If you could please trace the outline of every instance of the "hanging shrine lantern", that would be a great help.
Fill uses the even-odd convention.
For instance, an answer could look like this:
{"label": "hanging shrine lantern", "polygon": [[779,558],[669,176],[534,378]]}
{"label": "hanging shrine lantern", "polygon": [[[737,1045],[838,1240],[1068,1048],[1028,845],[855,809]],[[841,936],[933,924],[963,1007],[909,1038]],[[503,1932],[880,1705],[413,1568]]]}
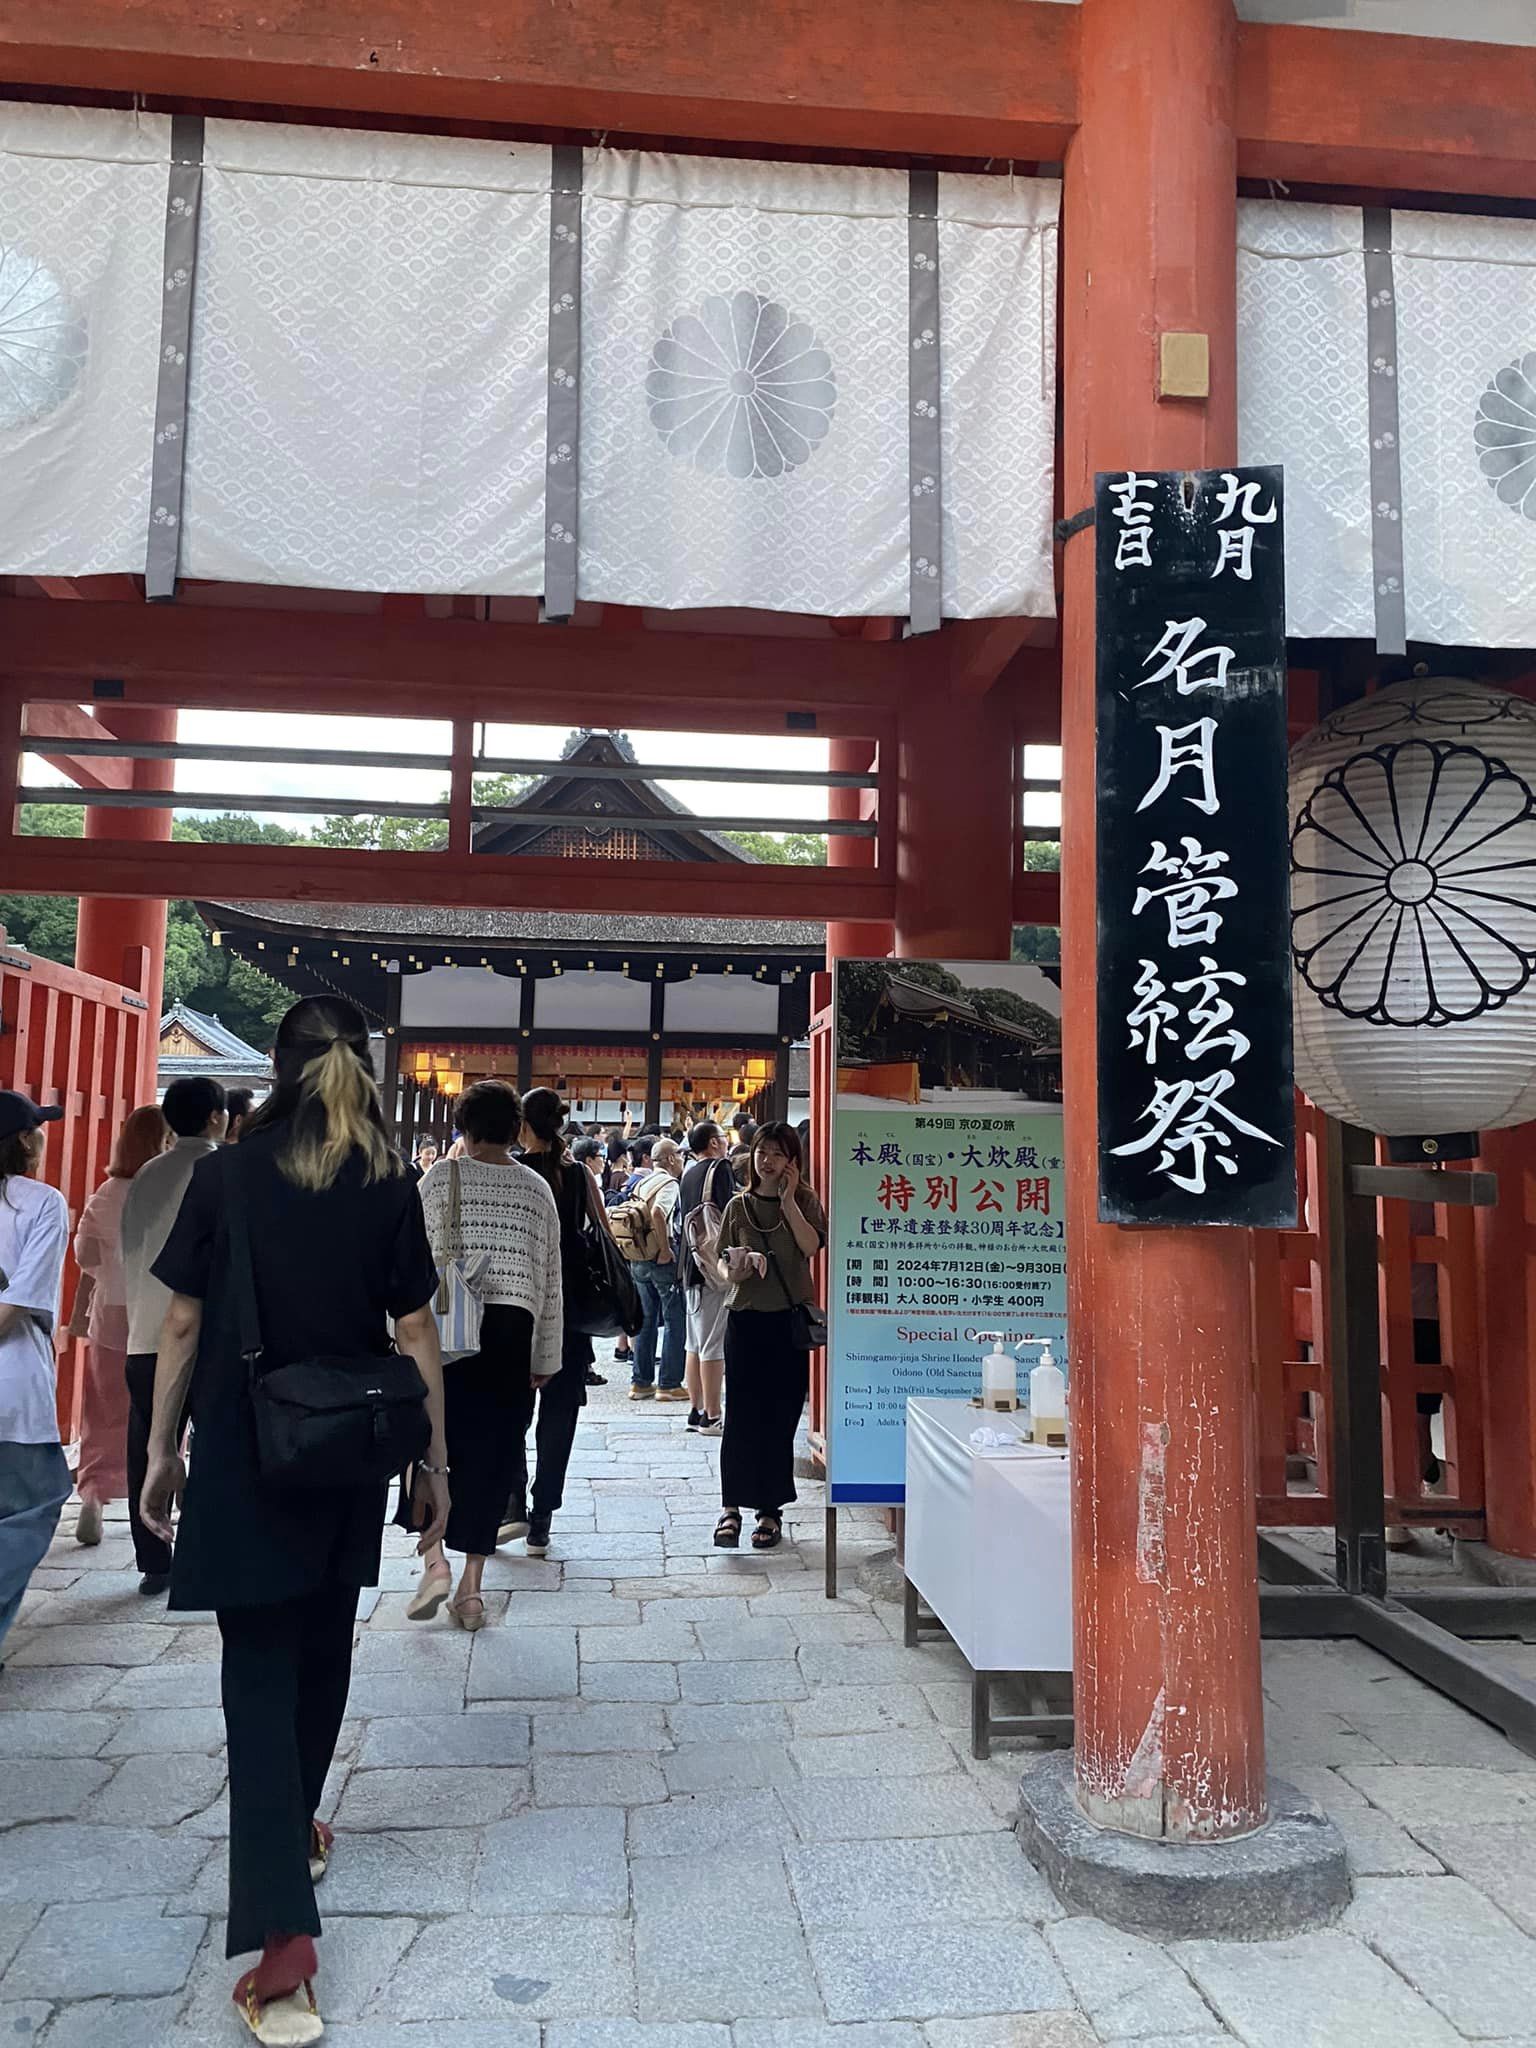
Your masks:
{"label": "hanging shrine lantern", "polygon": [[1316,1105],[1343,1121],[1394,1139],[1457,1136],[1519,1124],[1536,1117],[1536,707],[1478,682],[1416,677],[1341,708],[1296,745],[1290,763],[1293,985],[1296,1083]]}

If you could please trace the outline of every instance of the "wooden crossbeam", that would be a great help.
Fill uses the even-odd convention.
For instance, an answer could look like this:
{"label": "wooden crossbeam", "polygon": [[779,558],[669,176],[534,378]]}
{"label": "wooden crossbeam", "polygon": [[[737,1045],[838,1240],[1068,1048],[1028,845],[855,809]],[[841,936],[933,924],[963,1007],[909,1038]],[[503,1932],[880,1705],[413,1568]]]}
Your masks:
{"label": "wooden crossbeam", "polygon": [[903,643],[621,629],[555,629],[532,624],[240,608],[208,605],[57,604],[0,597],[0,683],[32,700],[89,701],[97,678],[122,684],[122,701],[213,708],[539,723],[582,724],[878,738],[904,683],[940,674],[942,634]]}
{"label": "wooden crossbeam", "polygon": [[713,916],[807,920],[890,920],[895,914],[895,882],[874,869],[607,859],[601,861],[318,848],[312,845],[258,846],[166,842],[88,841],[0,835],[0,872],[15,893],[371,904],[415,903],[478,909],[534,909],[557,913],[658,915],[694,919],[704,904]]}

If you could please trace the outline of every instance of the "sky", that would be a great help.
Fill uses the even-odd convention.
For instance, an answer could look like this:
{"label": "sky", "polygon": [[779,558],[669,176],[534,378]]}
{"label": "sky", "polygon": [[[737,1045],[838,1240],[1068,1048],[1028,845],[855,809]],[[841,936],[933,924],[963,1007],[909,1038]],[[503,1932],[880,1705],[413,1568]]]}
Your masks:
{"label": "sky", "polygon": [[[329,799],[436,801],[446,788],[445,771],[179,761],[174,786],[190,795],[229,796],[259,818],[262,793],[314,796],[314,814],[283,814],[283,821],[300,828],[326,814]],[[451,741],[446,721],[209,711],[183,711],[178,736],[191,743],[448,754]],[[627,734],[641,763],[771,767],[785,773],[824,771],[827,764],[827,741],[762,735],[702,734],[633,730]],[[827,789],[807,784],[737,785],[678,780],[662,783],[666,793],[699,815],[815,820],[826,816]],[[484,730],[484,752],[493,756],[558,760],[569,728],[493,724]],[[1027,747],[1024,772],[1032,776],[1059,775],[1058,748]],[[1059,799],[1042,794],[1026,798],[1026,823],[1048,825],[1059,822]],[[34,758],[26,764],[28,783],[59,783],[65,778]]]}

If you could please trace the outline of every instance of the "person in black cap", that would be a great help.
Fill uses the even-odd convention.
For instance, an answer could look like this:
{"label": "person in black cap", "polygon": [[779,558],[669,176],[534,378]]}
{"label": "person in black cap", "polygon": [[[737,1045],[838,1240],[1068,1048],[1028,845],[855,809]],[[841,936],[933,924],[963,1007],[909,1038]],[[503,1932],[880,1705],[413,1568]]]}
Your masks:
{"label": "person in black cap", "polygon": [[19,1091],[0,1090],[0,1647],[14,1620],[32,1573],[46,1553],[72,1484],[58,1436],[54,1336],[64,1260],[69,1240],[69,1212],[62,1194],[36,1178],[45,1155],[44,1125],[63,1116],[59,1107],[41,1108]]}

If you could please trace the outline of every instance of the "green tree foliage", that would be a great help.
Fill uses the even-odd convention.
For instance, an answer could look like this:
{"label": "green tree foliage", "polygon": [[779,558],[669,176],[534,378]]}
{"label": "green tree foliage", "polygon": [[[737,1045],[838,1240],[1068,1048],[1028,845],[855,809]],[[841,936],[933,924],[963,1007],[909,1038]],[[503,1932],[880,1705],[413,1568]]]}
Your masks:
{"label": "green tree foliage", "polygon": [[836,972],[838,1043],[840,1060],[850,1060],[863,1056],[865,1038],[886,983],[886,966],[882,961],[838,961]]}
{"label": "green tree foliage", "polygon": [[[0,894],[0,923],[11,942],[46,958],[68,963],[73,961],[77,919],[77,904],[74,898]],[[20,806],[18,824],[22,835],[76,838],[84,836],[84,805],[49,805],[27,804]]]}
{"label": "green tree foliage", "polygon": [[415,852],[436,850],[447,844],[448,829],[446,820],[407,818],[365,814],[327,816],[311,835],[315,844],[333,848]]}
{"label": "green tree foliage", "polygon": [[1031,1033],[1042,1043],[1056,1043],[1059,1039],[1059,1021],[1041,1006],[1006,988],[986,987],[967,991],[969,998],[983,1013],[996,1020],[1015,1025]]}
{"label": "green tree foliage", "polygon": [[777,834],[754,830],[739,830],[722,836],[729,843],[758,863],[826,866],[827,862],[827,835],[804,832]]}
{"label": "green tree foliage", "polygon": [[893,964],[896,972],[906,981],[931,990],[941,995],[965,999],[967,993],[964,984],[952,973],[937,963],[903,961]]}
{"label": "green tree foliage", "polygon": [[[447,844],[448,828],[446,819],[401,818],[366,814],[357,816],[336,815],[325,817],[312,835],[313,842],[322,846],[350,849],[417,852],[437,850]],[[525,775],[484,775],[475,777],[475,802],[484,806],[511,806],[532,786],[533,778]],[[437,801],[448,802],[448,791],[442,790]]]}
{"label": "green tree foliage", "polygon": [[[1010,956],[1015,960],[1050,965],[1060,964],[1060,932],[1058,926],[1014,926]],[[1026,872],[1053,873],[1060,871],[1060,842],[1026,839],[1023,848],[1023,864]]]}
{"label": "green tree foliage", "polygon": [[[190,901],[173,901],[168,908],[163,1002],[168,1007],[178,1002],[217,1016],[230,1029],[263,1051],[270,1043],[275,1024],[292,1001],[292,993],[225,949],[212,947],[210,934]],[[70,965],[75,957],[78,905],[73,897],[0,895],[0,922],[13,942],[44,958]],[[283,825],[261,823],[239,813],[176,820],[173,838],[192,843],[294,844],[302,836]],[[82,805],[23,805],[20,830],[33,836],[83,837],[85,811]]]}

